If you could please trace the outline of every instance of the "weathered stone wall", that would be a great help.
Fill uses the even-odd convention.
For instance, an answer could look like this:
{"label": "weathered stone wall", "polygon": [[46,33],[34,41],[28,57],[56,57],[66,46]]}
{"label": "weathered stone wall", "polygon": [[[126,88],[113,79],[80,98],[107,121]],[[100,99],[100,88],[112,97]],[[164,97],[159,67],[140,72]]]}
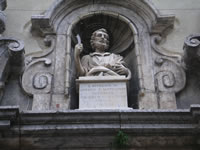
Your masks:
{"label": "weathered stone wall", "polygon": [[[2,96],[4,96],[0,102],[0,149],[7,150],[46,150],[44,149],[53,150],[57,149],[61,150],[68,149],[72,150],[97,149],[112,149],[123,146],[130,150],[161,150],[199,150],[200,146],[199,117],[200,119],[200,105],[192,105],[190,109],[190,104],[199,104],[199,82],[197,86],[193,86],[193,82],[200,81],[198,72],[195,79],[189,82],[188,88],[179,95],[179,101],[183,101],[183,105],[176,108],[189,108],[181,110],[137,110],[133,109],[121,110],[59,110],[59,104],[61,100],[65,100],[59,92],[52,96],[56,102],[52,101],[57,108],[46,111],[27,111],[35,107],[39,110],[41,106],[49,107],[48,103],[45,105],[45,100],[51,99],[45,95],[40,93],[40,88],[45,90],[44,92],[48,93],[50,88],[47,83],[51,83],[51,74],[47,73],[51,71],[51,62],[49,58],[56,56],[58,61],[63,53],[56,54],[53,50],[55,43],[54,36],[46,37],[47,54],[44,50],[43,57],[51,53],[47,60],[45,57],[39,60],[45,63],[34,70],[43,72],[35,72],[38,73],[28,85],[34,86],[36,92],[35,96],[36,103],[31,104],[35,97],[28,97],[19,85],[20,82],[19,77],[24,64],[18,64],[16,57],[23,52],[23,43],[6,37],[12,37],[23,40],[25,44],[26,53],[30,53],[36,51],[40,51],[44,48],[43,39],[36,35],[32,35],[30,31],[31,27],[30,17],[35,14],[42,14],[51,4],[55,0],[8,0],[8,7],[5,13],[7,16],[6,26],[7,28],[0,39],[0,50],[9,50],[0,59],[6,65],[1,65],[3,73],[2,72],[3,81],[0,80],[0,101]],[[161,13],[175,14],[176,18],[174,30],[169,35],[158,47],[162,47],[170,51],[176,52],[183,54],[183,46],[185,38],[192,33],[199,33],[200,27],[198,24],[200,15],[200,4],[199,0],[152,0]],[[157,98],[162,101],[175,97],[175,93],[182,88],[178,83],[178,88],[175,83],[185,81],[182,65],[180,59],[174,59],[169,56],[163,57],[157,46],[156,40],[160,37],[143,31],[142,33],[153,35],[147,44],[149,49],[143,48],[144,51],[152,50],[153,57],[148,55],[147,59],[152,59],[152,64],[155,64],[154,69],[149,67],[154,74],[153,83],[157,81],[156,90]],[[195,41],[190,39],[185,47],[186,51],[194,50],[200,52],[200,34]],[[59,33],[57,40],[58,45],[55,50],[65,52],[65,39],[63,34]],[[126,136],[125,145],[121,145],[115,140],[118,135],[119,131],[126,134],[119,139],[123,140]],[[186,61],[186,65],[191,65],[190,59],[197,55],[188,55],[188,57],[183,57]],[[156,27],[167,25],[166,20],[161,17],[160,21]],[[61,75],[63,70],[59,68],[59,61],[56,69],[55,75]],[[26,81],[35,73],[28,70]],[[9,76],[3,72],[7,70],[7,63],[12,67],[9,70]],[[56,93],[57,85],[52,88]],[[166,71],[172,74],[161,74]],[[118,2],[123,0],[107,0]],[[144,97],[146,93],[141,93],[140,95]],[[145,72],[147,77],[151,73]],[[131,0],[137,2],[143,0]],[[68,54],[68,60],[72,56]],[[152,109],[152,103],[148,104]],[[41,82],[38,80],[41,75]],[[193,88],[197,89],[192,93]],[[200,63],[196,63],[198,68]],[[66,69],[70,71],[70,66]],[[170,94],[170,88],[172,88],[172,92]],[[197,99],[197,103],[192,99]],[[55,79],[58,81],[60,76]],[[102,0],[93,0],[98,2]],[[35,60],[29,67],[35,63]],[[150,101],[155,99],[146,99]],[[147,60],[143,59],[142,63]],[[165,90],[168,86],[169,90]],[[193,97],[190,95],[198,95]],[[197,40],[197,45],[194,44]],[[52,64],[55,63],[53,59]],[[6,87],[4,92],[4,86]]]}
{"label": "weathered stone wall", "polygon": [[166,0],[152,0],[154,4],[159,10],[162,13],[167,13],[174,14],[176,17],[175,24],[173,32],[168,35],[165,43],[163,43],[163,47],[170,51],[182,52],[183,48],[183,44],[186,37],[191,34],[198,33],[200,32],[200,26],[199,28],[200,20],[200,1],[198,0]]}
{"label": "weathered stone wall", "polygon": [[[196,33],[200,32],[200,26],[199,28],[200,21],[199,16],[200,18],[200,4],[199,0],[161,0],[151,0],[154,4],[159,10],[161,13],[168,14],[175,14],[176,17],[174,29],[167,37],[167,39],[161,44],[164,48],[168,50],[182,53],[183,45],[185,37],[192,33]],[[15,37],[25,41],[25,47],[26,53],[28,53],[41,50],[41,44],[39,39],[30,34],[30,25],[31,27],[30,19],[32,15],[37,14],[42,14],[51,5],[54,0],[8,0],[8,6],[5,12],[7,16],[6,25],[7,29],[3,35],[10,37]]]}
{"label": "weathered stone wall", "polygon": [[34,35],[30,34],[31,24],[31,16],[35,14],[43,14],[50,6],[54,0],[8,0],[7,3],[7,9],[5,10],[6,16],[6,30],[3,34],[7,37],[15,37],[24,41],[26,46],[26,53],[34,52],[37,51],[41,50],[40,46],[39,45],[40,43],[36,41],[41,41],[36,38],[35,39]]}
{"label": "weathered stone wall", "polygon": [[[148,47],[141,47],[142,51],[151,51],[147,49],[152,46],[155,51],[161,51],[155,49],[163,49],[166,51],[171,51],[170,56],[174,54],[183,54],[183,46],[185,38],[189,35],[193,33],[198,33],[200,29],[198,25],[200,13],[200,4],[197,0],[187,1],[189,0],[184,0],[181,2],[177,0],[176,1],[152,0],[152,2],[159,11],[164,15],[170,14],[174,14],[176,17],[174,25],[174,29],[169,31],[163,32],[167,35],[166,37],[162,35],[162,41],[158,46],[156,42],[157,36],[153,36],[151,37],[154,44]],[[5,12],[7,16],[6,25],[6,30],[2,36],[5,37],[13,37],[24,41],[26,54],[33,53],[31,52],[41,51],[48,48],[44,46],[44,37],[38,36],[39,30],[36,29],[37,32],[31,32],[31,16],[33,15],[44,14],[46,10],[50,7],[54,0],[42,0],[38,2],[33,0],[13,0],[8,2],[8,6]],[[144,87],[139,87],[142,89],[148,89],[146,85],[154,85],[156,80],[163,81],[158,78],[163,77],[162,70],[164,63],[169,67],[170,62],[163,63],[158,62],[157,67],[153,72],[149,73],[152,68],[151,66],[149,71],[147,66],[142,68],[147,69],[143,71],[146,77],[144,82]],[[185,91],[181,91],[187,96],[184,96],[184,94],[179,94],[177,100],[178,104],[178,108],[189,108],[190,104],[199,103],[198,95],[195,101],[189,102],[188,99],[190,99],[191,94],[187,94]],[[163,100],[168,99],[175,99],[175,96],[170,93],[162,95],[166,92],[166,89],[162,89],[155,90],[153,86],[149,91],[154,91],[154,93],[161,91],[159,99]],[[10,105],[9,101],[11,96],[12,95],[17,99],[14,94],[11,94],[10,87],[11,83],[9,83],[5,91],[5,95],[4,99],[9,99],[2,102],[2,105]],[[159,29],[159,27],[167,23],[161,20],[156,27]],[[144,57],[142,64],[149,60],[153,59],[149,57],[148,58]],[[157,100],[153,93],[153,98],[149,98],[147,95],[148,102],[151,103],[148,99]],[[15,88],[21,90],[17,84],[18,80],[16,78]],[[28,104],[32,102],[27,102],[26,97],[23,98],[18,96],[18,99],[24,99]],[[155,78],[149,79],[151,78],[150,74],[157,74]],[[179,90],[172,90],[177,92],[184,87],[179,86]],[[156,59],[157,55],[155,52],[154,56]],[[162,85],[164,84],[160,82],[158,86]],[[180,80],[176,78],[176,83]],[[149,45],[144,43],[140,45]],[[176,69],[172,69],[172,66],[170,70],[178,70]],[[144,80],[142,76],[138,77]],[[170,18],[174,21],[174,17]],[[151,62],[147,64],[154,64],[150,61]],[[145,94],[140,94],[144,97]],[[123,14],[123,11],[119,12]],[[17,91],[13,90],[14,93]],[[138,99],[136,98],[130,98],[133,99]],[[18,105],[21,100],[17,103]],[[146,100],[143,98],[144,102]],[[150,18],[146,18],[147,20]],[[152,21],[156,23],[156,21]],[[192,88],[188,88],[192,90]],[[63,28],[60,29],[63,30]],[[152,35],[152,33],[149,34]],[[179,73],[180,76],[180,70]],[[177,72],[174,73],[177,74]]]}

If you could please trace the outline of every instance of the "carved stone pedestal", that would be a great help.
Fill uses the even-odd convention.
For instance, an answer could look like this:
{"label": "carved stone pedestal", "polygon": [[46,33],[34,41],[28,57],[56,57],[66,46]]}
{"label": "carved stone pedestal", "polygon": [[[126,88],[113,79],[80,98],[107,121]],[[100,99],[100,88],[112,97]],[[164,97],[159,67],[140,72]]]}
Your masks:
{"label": "carved stone pedestal", "polygon": [[81,77],[76,81],[79,85],[79,109],[126,109],[128,108],[127,97],[127,79],[123,76],[117,77],[109,76],[105,76],[99,77],[96,76],[92,77]]}

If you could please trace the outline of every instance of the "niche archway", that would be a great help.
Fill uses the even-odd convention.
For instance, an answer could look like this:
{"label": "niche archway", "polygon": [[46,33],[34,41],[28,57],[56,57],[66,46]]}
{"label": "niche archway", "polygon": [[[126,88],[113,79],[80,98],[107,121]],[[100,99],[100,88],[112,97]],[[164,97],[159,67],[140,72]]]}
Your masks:
{"label": "niche archway", "polygon": [[[130,85],[129,98],[129,107],[137,108],[138,104],[140,109],[155,109],[159,108],[159,97],[157,93],[155,81],[156,81],[155,72],[159,71],[159,65],[155,66],[155,58],[161,53],[155,54],[151,42],[153,34],[163,35],[164,31],[173,26],[174,20],[174,16],[161,16],[157,10],[149,0],[131,0],[127,1],[121,0],[103,0],[99,1],[93,0],[59,0],[54,2],[51,8],[43,15],[37,15],[32,17],[32,26],[36,31],[40,31],[43,35],[53,37],[51,48],[48,52],[43,54],[39,57],[31,57],[35,59],[24,74],[23,86],[26,92],[33,95],[33,105],[41,104],[40,100],[44,98],[49,105],[49,109],[65,109],[63,110],[77,108],[77,98],[75,82],[76,75],[73,57],[73,50],[74,46],[77,42],[75,36],[79,34],[85,46],[85,53],[89,53],[91,49],[88,40],[92,31],[98,28],[104,27],[109,31],[111,38],[111,44],[110,51],[124,56],[126,62],[132,73],[132,77]],[[42,75],[46,75],[48,80],[46,87],[42,89],[38,89],[31,84],[34,82],[34,75],[42,76],[37,72],[43,70]]]}
{"label": "niche archway", "polygon": [[[71,39],[67,41],[70,42],[71,40],[71,43],[67,43],[67,45],[69,44],[71,48],[66,51],[70,53],[71,50],[72,52],[77,42],[76,36],[79,35],[84,46],[84,50],[82,55],[88,54],[93,51],[90,45],[90,40],[92,33],[96,30],[101,28],[105,28],[107,30],[110,37],[110,43],[109,52],[119,54],[123,56],[128,68],[131,70],[132,76],[132,77],[129,83],[128,82],[129,88],[128,93],[129,107],[137,108],[137,99],[139,90],[138,75],[137,71],[138,67],[136,64],[138,64],[137,60],[138,60],[136,55],[135,53],[137,46],[136,46],[134,41],[137,41],[137,31],[133,24],[126,18],[118,14],[116,14],[109,12],[96,12],[84,16],[78,20],[72,23],[72,28],[69,28],[68,31],[67,35],[71,35]],[[71,104],[73,108],[77,106],[78,99],[76,94],[75,93],[75,87],[74,89],[70,91],[72,96],[72,99],[76,100],[76,102]],[[72,81],[71,84],[75,86],[75,80],[72,76],[77,73],[71,73],[70,77],[71,77],[70,81]],[[75,67],[74,63],[72,58],[71,67]]]}

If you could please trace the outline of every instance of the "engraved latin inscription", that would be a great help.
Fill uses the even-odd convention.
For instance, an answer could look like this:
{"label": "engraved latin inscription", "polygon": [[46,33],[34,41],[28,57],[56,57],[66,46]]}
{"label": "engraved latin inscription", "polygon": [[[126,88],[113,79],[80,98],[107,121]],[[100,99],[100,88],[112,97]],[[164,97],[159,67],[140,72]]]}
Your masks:
{"label": "engraved latin inscription", "polygon": [[80,99],[79,108],[120,108],[124,107],[123,108],[127,107],[127,96],[126,83],[117,82],[115,83],[82,83],[80,86],[80,93],[79,97]]}

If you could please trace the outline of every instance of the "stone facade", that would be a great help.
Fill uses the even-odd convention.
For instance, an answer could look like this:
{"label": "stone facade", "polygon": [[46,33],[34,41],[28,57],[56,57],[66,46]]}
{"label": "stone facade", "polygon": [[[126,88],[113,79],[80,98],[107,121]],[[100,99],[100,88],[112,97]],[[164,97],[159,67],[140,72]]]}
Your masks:
{"label": "stone facade", "polygon": [[0,145],[3,150],[46,150],[44,149],[53,150],[57,149],[62,150],[68,149],[71,150],[102,150],[119,149],[115,144],[115,140],[119,131],[124,132],[128,138],[127,141],[127,147],[119,148],[121,149],[136,150],[158,150],[162,149],[169,150],[199,150],[199,117],[200,105],[193,105],[190,110],[176,110],[172,111],[158,110],[153,111],[123,110],[106,110],[91,111],[65,111],[61,112],[49,111],[41,113],[42,112],[19,112],[17,108],[12,107],[8,108],[1,107],[0,116],[0,128],[1,132]]}
{"label": "stone facade", "polygon": [[[24,8],[23,11],[27,11],[24,20],[17,24],[17,20],[8,19],[18,6],[24,6],[29,4],[20,2],[15,7],[15,2],[0,0],[0,101],[0,147],[6,150],[18,150],[69,149],[118,149],[161,149],[175,149],[186,150],[199,149],[199,121],[200,101],[198,76],[200,35],[196,33],[188,37],[192,30],[184,37],[188,36],[182,44],[184,48],[174,46],[175,50],[170,48],[174,43],[170,41],[175,38],[174,34],[181,30],[180,14],[169,15],[162,6],[167,3],[154,0],[84,0],[59,0],[44,2],[45,4]],[[128,91],[122,91],[128,101],[123,101],[117,109],[118,104],[122,98],[116,95],[110,102],[116,102],[114,98],[118,101],[110,110],[106,103],[106,109],[99,103],[96,108],[95,103],[86,110],[88,104],[79,99],[78,87],[76,83],[77,75],[74,58],[74,48],[77,42],[76,36],[79,35],[84,47],[83,55],[91,53],[91,47],[89,43],[92,32],[100,28],[105,28],[110,36],[110,52],[123,56],[126,63],[131,72],[132,77],[128,84]],[[124,144],[119,145],[119,140],[116,146],[116,139],[121,140],[126,139]],[[35,8],[45,8],[44,13]],[[154,6],[153,2],[160,7],[160,11]],[[120,108],[128,105],[129,109]],[[199,10],[199,2],[195,7]],[[12,27],[16,22],[16,28]],[[17,31],[17,27],[23,30]],[[7,4],[9,8],[5,11]],[[10,35],[15,38],[8,38]],[[124,133],[119,137],[119,133]],[[82,90],[86,89],[83,85]],[[183,35],[182,31],[179,35]]]}
{"label": "stone facade", "polygon": [[[121,1],[116,2],[112,1],[95,1],[97,2],[87,1],[82,2],[76,1],[56,1],[50,9],[43,15],[38,15],[32,16],[32,26],[33,30],[41,33],[41,34],[52,38],[52,42],[51,49],[44,52],[37,56],[34,54],[29,56],[27,66],[22,77],[22,86],[25,92],[33,96],[33,105],[36,103],[41,106],[40,99],[46,99],[44,105],[49,104],[49,108],[44,107],[43,110],[60,109],[70,109],[78,106],[74,106],[78,101],[75,91],[73,89],[76,76],[76,71],[74,70],[73,49],[75,42],[74,40],[76,35],[79,34],[83,40],[83,45],[88,45],[86,35],[91,33],[100,27],[104,27],[111,32],[111,37],[112,43],[110,46],[110,52],[123,54],[127,64],[133,75],[129,85],[130,90],[128,94],[130,107],[139,108],[141,109],[176,108],[176,100],[175,93],[181,91],[185,84],[185,75],[181,67],[173,63],[170,59],[170,57],[176,57],[171,54],[166,54],[158,49],[154,41],[157,40],[156,35],[164,35],[164,31],[173,27],[174,20],[174,16],[169,15],[165,16],[159,14],[151,3],[144,1],[130,1],[130,6]],[[53,80],[52,80],[46,76],[46,84],[42,88],[34,86],[35,80],[39,70],[43,70],[42,78],[46,74],[53,75]],[[153,62],[158,60],[156,59],[163,60],[158,66],[162,66],[161,71]],[[167,70],[163,71],[164,65]],[[38,62],[44,62],[44,65]],[[169,63],[171,67],[167,68]],[[158,79],[158,85],[155,84]],[[162,92],[157,92],[156,89],[157,89]],[[125,11],[121,11],[123,7]],[[71,13],[70,9],[74,9]],[[89,45],[86,49],[90,49]],[[174,82],[172,83],[164,83],[166,82]],[[166,95],[169,98],[165,99]],[[54,38],[51,36],[55,34]],[[122,37],[118,35],[124,35]],[[161,58],[163,56],[167,58]],[[118,25],[116,29],[116,24]]]}
{"label": "stone facade", "polygon": [[[177,101],[181,102],[176,95],[185,87],[186,81],[184,68],[182,65],[182,56],[165,50],[159,47],[162,40],[173,27],[174,25],[175,16],[171,15],[161,15],[150,2],[142,1],[129,2],[130,6],[120,1],[116,3],[112,1],[98,1],[94,2],[86,1],[85,2],[71,1],[66,2],[62,1],[55,1],[52,5],[52,7],[48,9],[44,15],[33,15],[31,19],[32,25],[31,33],[41,39],[44,37],[43,51],[26,55],[24,72],[21,79],[21,84],[22,90],[26,93],[23,97],[23,99],[28,99],[26,103],[15,105],[27,105],[25,109],[36,110],[65,110],[78,108],[78,97],[75,84],[76,74],[75,65],[73,57],[74,46],[76,42],[75,35],[80,35],[86,50],[85,54],[89,53],[90,47],[88,43],[91,33],[99,27],[105,27],[111,35],[111,40],[110,51],[124,56],[124,58],[132,74],[132,78],[129,83],[128,102],[128,106],[137,109],[177,109]],[[10,94],[2,101],[3,105],[9,105]],[[13,94],[18,95],[14,91]]]}

